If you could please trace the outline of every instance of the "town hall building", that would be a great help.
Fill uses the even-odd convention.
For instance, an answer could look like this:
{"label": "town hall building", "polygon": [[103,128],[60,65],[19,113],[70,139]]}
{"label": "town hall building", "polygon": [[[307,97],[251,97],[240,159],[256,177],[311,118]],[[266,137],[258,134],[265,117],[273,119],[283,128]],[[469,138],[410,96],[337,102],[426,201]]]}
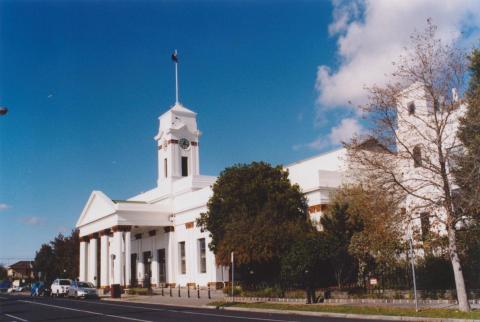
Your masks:
{"label": "town hall building", "polygon": [[[103,288],[113,284],[119,284],[125,287],[142,285],[146,279],[154,286],[166,285],[177,286],[195,285],[221,287],[230,280],[229,267],[217,266],[214,253],[207,247],[211,240],[209,233],[196,226],[196,219],[207,210],[207,203],[212,194],[212,186],[217,178],[200,174],[199,141],[201,134],[197,126],[196,113],[179,103],[177,82],[176,103],[167,111],[159,117],[159,131],[154,138],[157,143],[158,162],[157,187],[125,200],[115,200],[100,191],[92,192],[76,224],[80,237],[80,260],[79,279]],[[349,181],[348,174],[352,168],[344,147],[285,166],[288,171],[291,182],[299,185],[307,198],[309,215],[313,222],[320,230],[319,221],[331,200],[331,194],[343,184]],[[415,119],[418,113],[429,116],[436,112],[426,100],[423,85],[413,83],[414,99],[410,95],[397,107],[400,120],[397,132],[398,137],[408,136],[412,151],[419,145],[413,137],[410,141],[411,132],[408,127]],[[419,157],[407,158],[401,166],[403,175],[407,179],[419,175],[419,158],[429,159],[429,155],[421,153]],[[464,109],[462,104],[446,130],[453,139],[458,126],[458,117]],[[406,198],[405,210],[414,212],[419,206],[419,198]],[[417,216],[414,225],[421,226],[422,231],[430,229],[430,219]],[[178,61],[175,53],[172,57],[177,66]],[[398,108],[406,109],[409,113],[404,113]]]}

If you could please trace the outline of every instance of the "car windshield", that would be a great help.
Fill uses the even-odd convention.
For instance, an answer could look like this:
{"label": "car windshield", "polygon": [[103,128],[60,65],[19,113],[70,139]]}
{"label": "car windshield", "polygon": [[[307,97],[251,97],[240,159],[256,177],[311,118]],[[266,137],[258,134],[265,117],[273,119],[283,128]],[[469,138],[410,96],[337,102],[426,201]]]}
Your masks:
{"label": "car windshield", "polygon": [[89,288],[94,288],[94,285],[92,283],[88,282],[79,282],[77,283],[78,287]]}
{"label": "car windshield", "polygon": [[61,285],[71,285],[71,282],[68,280],[60,280],[59,283]]}

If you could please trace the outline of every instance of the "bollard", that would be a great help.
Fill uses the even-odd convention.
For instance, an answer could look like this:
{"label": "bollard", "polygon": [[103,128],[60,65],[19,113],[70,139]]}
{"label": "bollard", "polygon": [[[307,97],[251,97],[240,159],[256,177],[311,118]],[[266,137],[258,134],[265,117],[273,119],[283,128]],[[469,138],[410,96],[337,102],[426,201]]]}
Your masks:
{"label": "bollard", "polygon": [[197,298],[200,299],[200,289],[198,283],[197,286]]}
{"label": "bollard", "polygon": [[181,297],[181,292],[180,285],[179,283],[178,290],[178,297]]}
{"label": "bollard", "polygon": [[161,291],[161,295],[164,296],[164,285],[162,282],[161,286],[162,284]]}
{"label": "bollard", "polygon": [[173,296],[172,291],[172,286],[170,283],[170,297],[172,297]]}
{"label": "bollard", "polygon": [[208,285],[208,299],[211,299],[210,285]]}
{"label": "bollard", "polygon": [[187,283],[187,297],[190,298],[190,287]]}

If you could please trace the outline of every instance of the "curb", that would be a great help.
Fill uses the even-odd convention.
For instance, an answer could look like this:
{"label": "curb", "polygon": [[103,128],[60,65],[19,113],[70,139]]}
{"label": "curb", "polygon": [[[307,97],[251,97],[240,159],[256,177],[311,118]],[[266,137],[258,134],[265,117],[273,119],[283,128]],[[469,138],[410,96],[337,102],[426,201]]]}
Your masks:
{"label": "curb", "polygon": [[400,316],[380,315],[352,314],[340,313],[318,312],[291,310],[260,309],[254,308],[227,307],[204,305],[184,305],[178,304],[154,303],[143,301],[131,301],[131,299],[102,299],[102,300],[114,302],[124,302],[144,304],[165,306],[169,306],[189,308],[196,308],[216,310],[264,313],[279,314],[288,315],[286,314],[309,316],[337,318],[357,319],[362,320],[377,320],[400,321],[432,322],[480,322],[480,320],[470,319],[439,318],[419,317]]}
{"label": "curb", "polygon": [[264,309],[249,308],[227,307],[216,307],[217,309],[222,310],[241,311],[245,311],[261,313],[288,314],[323,317],[340,318],[345,318],[367,320],[379,320],[402,321],[410,321],[433,322],[480,322],[480,320],[468,319],[437,318],[421,317],[396,316],[382,315],[351,314],[340,313],[320,312],[301,311],[293,310],[286,310]]}

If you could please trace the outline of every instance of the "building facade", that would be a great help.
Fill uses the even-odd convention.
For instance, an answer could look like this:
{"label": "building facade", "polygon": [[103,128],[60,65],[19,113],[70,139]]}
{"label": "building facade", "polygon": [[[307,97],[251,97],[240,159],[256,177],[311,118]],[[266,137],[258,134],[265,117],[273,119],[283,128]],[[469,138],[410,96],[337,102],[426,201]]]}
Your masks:
{"label": "building facade", "polygon": [[[84,208],[76,225],[80,233],[80,280],[89,281],[102,288],[115,283],[127,286],[142,284],[146,279],[155,286],[164,285],[209,285],[222,286],[229,278],[229,267],[216,266],[215,255],[207,248],[210,241],[209,233],[196,226],[196,219],[207,210],[207,203],[212,194],[211,188],[217,177],[200,175],[199,144],[200,132],[197,127],[196,113],[177,103],[159,118],[159,131],[155,138],[158,150],[158,187],[125,200],[113,200],[100,191],[93,191]],[[341,185],[349,181],[348,173],[354,171],[345,148],[340,148],[287,166],[290,180],[299,185],[306,196],[312,221],[320,229],[319,221],[331,199],[331,194]],[[400,101],[398,109],[398,128],[396,134],[403,142],[392,155],[392,166],[399,167],[404,180],[409,181],[422,175],[422,167],[418,165],[419,158],[409,156],[421,140],[413,134],[410,128],[415,120],[414,116],[432,113],[433,107],[416,88],[414,95]],[[455,113],[447,127],[448,137],[455,141],[459,113]],[[406,209],[414,216],[422,200],[408,196],[405,202]],[[383,153],[366,146],[368,153]],[[419,128],[420,135],[427,135],[429,130]],[[434,162],[424,151],[422,159]],[[435,194],[434,187],[425,186],[429,193]],[[421,218],[415,217],[418,226],[423,225]],[[406,153],[406,158],[397,161],[399,155]],[[427,151],[428,146],[422,145],[422,150]]]}

